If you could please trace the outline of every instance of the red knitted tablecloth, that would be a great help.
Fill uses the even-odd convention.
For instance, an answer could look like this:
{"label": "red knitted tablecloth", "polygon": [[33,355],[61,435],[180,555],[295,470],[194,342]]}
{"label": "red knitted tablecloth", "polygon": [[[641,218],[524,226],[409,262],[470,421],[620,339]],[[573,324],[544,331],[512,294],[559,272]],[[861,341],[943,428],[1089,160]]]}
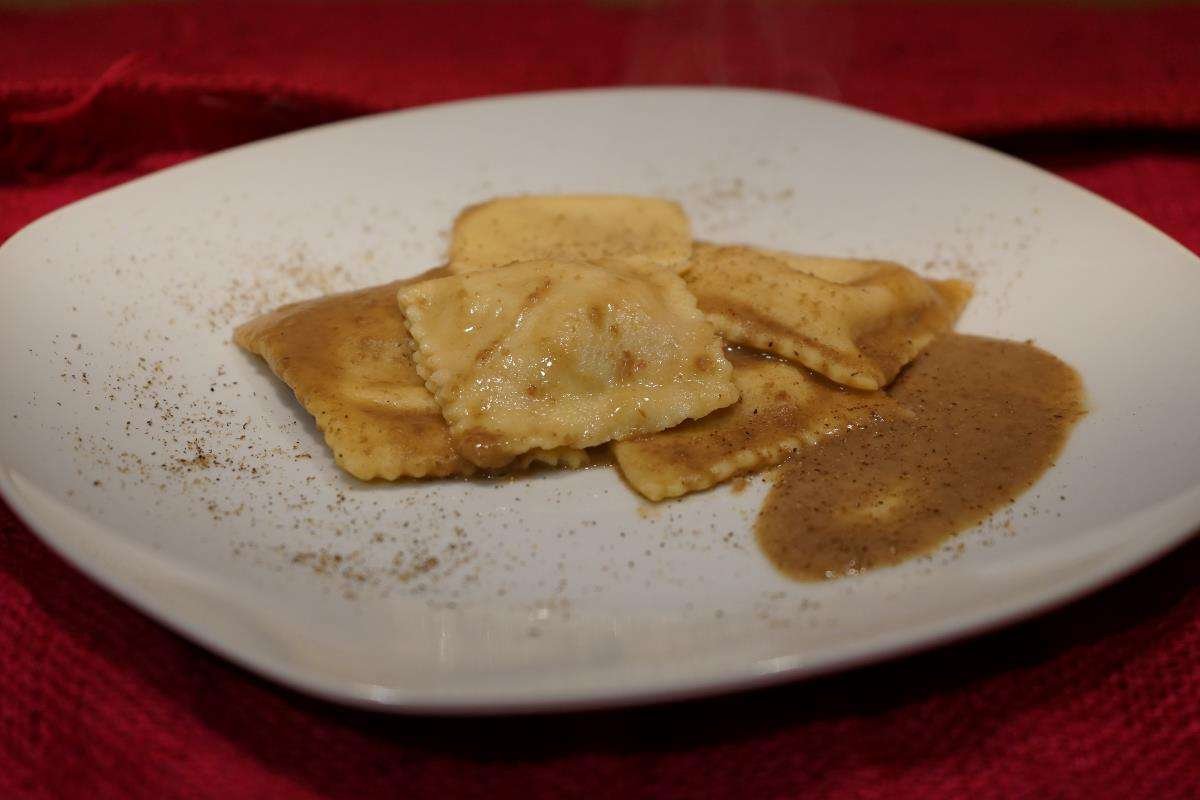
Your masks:
{"label": "red knitted tablecloth", "polygon": [[[1046,617],[951,648],[804,684],[677,706],[538,718],[459,720],[374,716],[313,701],[261,681],[184,641],[111,597],[55,557],[0,505],[0,798],[479,796],[682,796],[910,798],[1200,798],[1200,541],[1195,540],[1132,578]],[[703,2],[634,8],[621,3],[328,5],[249,2],[235,5],[166,4],[22,14],[0,12],[0,240],[57,206],[171,163],[235,143],[345,116],[454,98],[546,88],[637,83],[720,83],[787,88],[842,100],[984,141],[1035,162],[1114,200],[1200,252],[1200,7],[1149,10]]]}

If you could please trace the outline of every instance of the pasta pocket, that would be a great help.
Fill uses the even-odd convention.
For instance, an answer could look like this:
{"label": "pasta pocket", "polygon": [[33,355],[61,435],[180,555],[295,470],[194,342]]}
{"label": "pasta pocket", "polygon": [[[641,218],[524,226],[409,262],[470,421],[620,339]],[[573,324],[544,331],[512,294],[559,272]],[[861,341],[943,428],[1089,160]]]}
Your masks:
{"label": "pasta pocket", "polygon": [[720,246],[698,243],[682,274],[700,307],[728,341],[765,350],[800,363],[841,384],[870,391],[886,385],[935,338],[951,328],[973,292],[969,284],[959,281],[926,281],[904,267],[891,262],[801,256],[740,246]]}
{"label": "pasta pocket", "polygon": [[759,352],[736,350],[727,354],[734,367],[733,378],[742,396],[738,403],[699,419],[665,431],[615,443],[612,451],[626,481],[643,496],[655,501],[706,489],[735,476],[777,465],[797,451],[847,430],[910,416],[894,399],[881,392],[864,392],[842,387],[804,368]]}
{"label": "pasta pocket", "polygon": [[339,466],[360,479],[459,475],[471,472],[474,466],[460,457],[451,444],[449,432],[437,405],[411,361],[413,345],[394,300],[402,281],[288,305],[252,320],[235,329],[235,343],[264,359],[273,372],[291,388],[300,404],[312,414]]}
{"label": "pasta pocket", "polygon": [[[275,374],[292,389],[298,401],[314,418],[339,466],[362,480],[465,475],[475,471],[475,465],[461,458],[452,446],[448,428],[432,395],[415,369],[411,357],[414,346],[395,301],[396,291],[408,281],[399,281],[379,286],[287,305],[237,327],[234,337],[239,346],[262,357]],[[535,462],[575,468],[587,464],[586,452],[564,449],[549,452],[532,450],[513,466],[523,469]]]}
{"label": "pasta pocket", "polygon": [[625,260],[597,263],[540,259],[401,287],[398,298],[417,348],[413,361],[437,400],[458,453],[482,468],[499,468],[530,449],[587,448],[615,439],[661,430],[732,404],[739,397],[721,343],[677,274],[657,266]]}
{"label": "pasta pocket", "polygon": [[638,256],[664,266],[674,266],[685,261],[692,250],[689,220],[677,203],[659,198],[613,195],[560,195],[556,196],[523,196],[495,199],[461,211],[453,226],[449,268],[453,273],[465,273],[521,261],[544,259],[582,260]]}

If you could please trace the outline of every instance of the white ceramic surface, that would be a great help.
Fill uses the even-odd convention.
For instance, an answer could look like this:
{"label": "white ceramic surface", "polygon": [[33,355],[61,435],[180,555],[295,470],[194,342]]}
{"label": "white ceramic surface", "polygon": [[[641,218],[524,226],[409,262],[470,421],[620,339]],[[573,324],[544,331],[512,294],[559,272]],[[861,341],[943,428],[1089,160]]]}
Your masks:
{"label": "white ceramic surface", "polygon": [[[1022,617],[1112,580],[1185,539],[1200,521],[1200,429],[1196,417],[1200,367],[1200,260],[1119,208],[1038,170],[968,143],[825,102],[769,92],[663,89],[551,93],[449,104],[333,125],[250,145],[158,173],[60,210],[24,229],[0,249],[0,382],[2,489],[9,502],[47,543],[92,577],[167,625],[262,674],[321,696],[375,708],[463,713],[579,707],[679,697],[786,680],[910,651]],[[606,469],[543,474],[508,482],[363,485],[338,472],[306,415],[264,368],[229,342],[233,324],[279,302],[414,274],[438,263],[452,215],[466,205],[504,192],[643,192],[680,199],[701,237],[807,251],[899,259],[932,275],[971,276],[979,290],[960,327],[967,331],[1036,341],[1081,370],[1093,404],[1056,467],[1016,505],[935,555],[858,577],[819,584],[793,583],[773,571],[756,548],[751,525],[768,483],[760,478],[738,495],[725,488],[651,509]]]}

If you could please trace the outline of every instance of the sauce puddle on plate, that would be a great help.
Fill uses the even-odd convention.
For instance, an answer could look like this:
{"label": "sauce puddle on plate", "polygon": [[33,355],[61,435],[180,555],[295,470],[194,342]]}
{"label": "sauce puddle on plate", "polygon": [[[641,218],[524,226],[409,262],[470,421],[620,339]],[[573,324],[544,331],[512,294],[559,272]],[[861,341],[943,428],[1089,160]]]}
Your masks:
{"label": "sauce puddle on plate", "polygon": [[794,579],[813,580],[836,577],[896,563],[932,550],[955,533],[975,525],[1028,489],[1053,463],[1076,421],[1085,413],[1083,386],[1076,371],[1062,361],[1030,344],[953,334],[937,339],[887,391],[915,414],[913,418],[848,431],[807,449],[782,467],[755,524],[760,548],[777,568]]}

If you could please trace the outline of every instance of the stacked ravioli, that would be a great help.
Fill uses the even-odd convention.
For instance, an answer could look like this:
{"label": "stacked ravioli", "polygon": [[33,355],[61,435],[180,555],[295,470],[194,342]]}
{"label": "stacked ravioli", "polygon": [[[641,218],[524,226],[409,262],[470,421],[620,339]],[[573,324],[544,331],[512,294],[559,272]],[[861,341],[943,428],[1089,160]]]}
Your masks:
{"label": "stacked ravioli", "polygon": [[238,327],[236,343],[261,357],[313,415],[340,467],[363,480],[435,477],[527,469],[534,464],[578,469],[600,448],[609,448],[628,483],[651,501],[682,495],[776,464],[831,435],[908,415],[883,389],[931,340],[951,328],[970,295],[970,286],[956,281],[927,281],[893,262],[808,257],[741,246],[693,243],[688,221],[678,204],[658,198],[589,195],[505,197],[466,209],[455,221],[448,265],[418,278],[285,306]]}

